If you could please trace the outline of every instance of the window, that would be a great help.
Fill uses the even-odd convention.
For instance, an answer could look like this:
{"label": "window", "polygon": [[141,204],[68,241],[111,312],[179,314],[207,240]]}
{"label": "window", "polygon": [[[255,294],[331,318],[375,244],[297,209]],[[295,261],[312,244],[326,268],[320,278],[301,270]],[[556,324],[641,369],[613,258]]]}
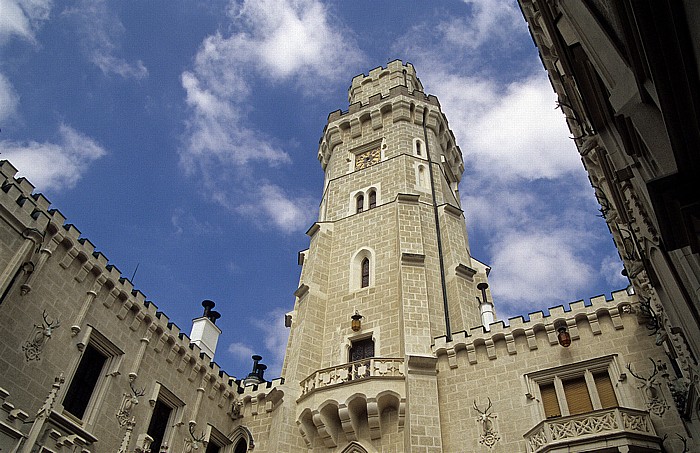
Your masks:
{"label": "window", "polygon": [[92,328],[89,326],[79,344],[83,351],[62,402],[64,412],[80,420],[88,422],[98,402],[102,400],[105,392],[112,377],[117,374],[123,352]]}
{"label": "window", "polygon": [[[569,365],[550,370],[546,370],[526,375],[528,386],[537,386],[539,391],[539,398],[544,415],[547,419],[586,413],[594,410],[618,407],[618,400],[611,377],[619,375],[612,355],[598,359]],[[528,394],[529,398],[534,398],[533,394]]]}
{"label": "window", "polygon": [[151,447],[151,451],[158,452],[162,446],[168,444],[171,439],[174,430],[171,428],[181,422],[184,407],[184,403],[180,400],[171,392],[159,383],[156,383],[149,401],[153,408],[147,431],[147,433],[153,440]]}
{"label": "window", "polygon": [[363,212],[364,204],[364,195],[360,194],[356,197],[356,213],[360,213]]}
{"label": "window", "polygon": [[376,207],[376,199],[377,197],[376,192],[375,190],[371,190],[368,195],[369,197],[369,209],[372,209]]}
{"label": "window", "polygon": [[413,141],[413,147],[414,155],[418,157],[424,158],[425,152],[425,146],[423,140],[419,138],[415,138]]}
{"label": "window", "polygon": [[349,352],[349,361],[352,362],[363,359],[368,358],[374,357],[374,342],[372,338],[367,338],[359,340],[352,342]]}
{"label": "window", "polygon": [[[220,453],[224,451],[230,451],[227,446],[231,445],[232,441],[227,438],[224,434],[211,425],[208,424],[206,438],[207,436],[207,447],[204,453]],[[246,447],[243,451],[247,451],[247,445],[244,446]]]}
{"label": "window", "polygon": [[234,453],[245,453],[248,451],[248,447],[246,442],[244,439],[240,439],[236,445],[234,451]]}
{"label": "window", "polygon": [[365,257],[361,263],[361,288],[368,287],[370,282],[370,263],[369,258]]}
{"label": "window", "polygon": [[153,438],[151,446],[151,451],[160,451],[160,447],[162,446],[168,426],[168,422],[173,412],[173,408],[159,398],[155,405],[148,428],[147,434]]}
{"label": "window", "polygon": [[101,375],[108,357],[89,343],[85,349],[67,392],[63,402],[64,410],[78,418],[82,419]]}

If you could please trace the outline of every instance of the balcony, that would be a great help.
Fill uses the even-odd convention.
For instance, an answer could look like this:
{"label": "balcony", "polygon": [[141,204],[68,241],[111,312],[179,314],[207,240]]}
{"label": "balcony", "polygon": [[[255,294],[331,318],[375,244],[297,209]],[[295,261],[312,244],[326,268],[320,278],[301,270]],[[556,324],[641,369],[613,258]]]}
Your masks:
{"label": "balcony", "polygon": [[322,389],[356,381],[376,378],[381,379],[403,379],[405,375],[404,364],[404,358],[378,358],[374,357],[360,360],[332,367],[325,368],[317,371],[301,381],[301,394],[299,400],[303,399],[315,391]]}
{"label": "balcony", "polygon": [[628,447],[631,452],[637,451],[644,452],[661,452],[661,440],[656,434],[648,412],[625,408],[612,408],[599,410],[577,415],[549,419],[541,422],[524,435],[526,441],[528,453],[556,453],[586,451],[617,452],[619,447]]}

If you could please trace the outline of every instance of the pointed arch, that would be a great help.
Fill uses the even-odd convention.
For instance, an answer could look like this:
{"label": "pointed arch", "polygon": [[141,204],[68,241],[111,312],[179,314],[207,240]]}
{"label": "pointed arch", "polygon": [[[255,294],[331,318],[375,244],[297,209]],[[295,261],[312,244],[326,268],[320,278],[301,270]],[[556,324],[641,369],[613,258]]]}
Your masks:
{"label": "pointed arch", "polygon": [[353,441],[354,442],[351,442],[343,449],[341,453],[369,453],[367,449],[366,449],[361,445],[357,442]]}
{"label": "pointed arch", "polygon": [[241,425],[234,429],[232,433],[228,436],[234,446],[233,453],[245,453],[254,449],[254,443],[252,434],[248,428]]}
{"label": "pointed arch", "polygon": [[374,279],[376,264],[374,251],[369,248],[362,248],[355,253],[351,259],[349,272],[350,276],[349,289],[353,291],[369,287],[374,286]]}

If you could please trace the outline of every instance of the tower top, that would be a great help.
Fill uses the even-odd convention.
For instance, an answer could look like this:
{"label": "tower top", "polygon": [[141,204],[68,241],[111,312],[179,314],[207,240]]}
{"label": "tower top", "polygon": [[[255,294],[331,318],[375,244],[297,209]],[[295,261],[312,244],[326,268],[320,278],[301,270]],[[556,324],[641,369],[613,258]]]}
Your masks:
{"label": "tower top", "polygon": [[368,103],[370,97],[377,94],[388,95],[390,89],[396,86],[406,86],[410,92],[415,90],[423,92],[423,87],[420,81],[417,77],[413,65],[409,63],[404,64],[400,59],[389,62],[386,68],[380,66],[370,71],[368,75],[361,74],[354,77],[349,90],[349,104],[360,102],[364,104]]}

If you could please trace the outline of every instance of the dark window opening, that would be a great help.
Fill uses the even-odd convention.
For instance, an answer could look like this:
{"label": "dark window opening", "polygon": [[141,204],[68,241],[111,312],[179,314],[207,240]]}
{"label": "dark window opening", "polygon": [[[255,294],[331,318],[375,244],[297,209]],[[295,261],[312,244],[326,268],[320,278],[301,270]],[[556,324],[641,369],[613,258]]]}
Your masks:
{"label": "dark window opening", "polygon": [[364,204],[364,197],[363,195],[359,195],[356,199],[356,212],[359,213],[363,212]]}
{"label": "dark window opening", "polygon": [[350,362],[364,359],[374,357],[374,342],[372,338],[368,338],[363,340],[353,341],[350,349],[349,356]]}
{"label": "dark window opening", "polygon": [[416,153],[418,156],[422,156],[421,142],[420,141],[416,141]]}
{"label": "dark window opening", "polygon": [[248,447],[246,442],[244,439],[240,439],[236,445],[234,451],[234,453],[245,453],[248,451]]}
{"label": "dark window opening", "polygon": [[173,408],[169,406],[158,398],[155,404],[147,432],[148,435],[154,439],[151,445],[151,451],[155,452],[159,451],[164,439],[164,437]]}
{"label": "dark window opening", "polygon": [[364,258],[362,261],[361,266],[361,288],[367,287],[369,286],[370,270],[370,263],[368,258]]}
{"label": "dark window opening", "polygon": [[88,344],[85,349],[77,369],[73,377],[63,402],[64,410],[81,420],[83,417],[101,374],[108,357],[100,352],[93,346]]}
{"label": "dark window opening", "polygon": [[[210,441],[207,446],[206,451],[205,453],[218,453],[221,451],[221,447],[218,445]],[[243,450],[244,452],[246,451],[244,450]]]}
{"label": "dark window opening", "polygon": [[369,209],[375,208],[376,206],[376,190],[375,192],[374,190],[369,193]]}

